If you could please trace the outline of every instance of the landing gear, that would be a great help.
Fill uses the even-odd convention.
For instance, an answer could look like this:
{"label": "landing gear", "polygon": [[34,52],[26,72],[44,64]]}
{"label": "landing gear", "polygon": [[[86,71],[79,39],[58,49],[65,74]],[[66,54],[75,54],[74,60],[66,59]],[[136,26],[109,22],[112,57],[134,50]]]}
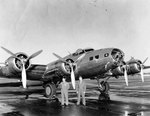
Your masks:
{"label": "landing gear", "polygon": [[103,81],[99,83],[98,81],[98,83],[100,95],[99,94],[98,100],[101,101],[106,100],[106,101],[110,100],[110,98],[109,93],[108,93],[110,88],[108,82]]}
{"label": "landing gear", "polygon": [[48,99],[53,99],[55,97],[56,93],[56,88],[55,84],[51,83],[47,83],[45,86],[45,97],[50,98]]}

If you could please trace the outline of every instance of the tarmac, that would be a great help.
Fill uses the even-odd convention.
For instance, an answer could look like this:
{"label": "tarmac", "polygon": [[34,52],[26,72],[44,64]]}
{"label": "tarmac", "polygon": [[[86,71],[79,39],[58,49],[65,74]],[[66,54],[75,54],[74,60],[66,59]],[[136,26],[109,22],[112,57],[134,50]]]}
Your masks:
{"label": "tarmac", "polygon": [[[58,90],[57,95],[57,97],[59,101],[56,100],[50,100],[46,98],[42,95],[43,91],[44,90],[40,87],[30,87],[27,91],[23,89],[20,87],[0,87],[0,115],[5,116],[150,116],[150,76],[145,76],[145,82],[143,83],[142,84],[141,79],[139,75],[135,75],[137,76],[129,76],[129,86],[125,86],[125,82],[123,76],[118,79],[113,78],[108,81],[110,85],[110,101],[102,101],[98,102],[98,97],[99,93],[97,88],[97,84],[96,80],[86,80],[87,85],[86,100],[86,106],[80,105],[76,105],[77,100],[77,96],[75,91],[71,89],[69,91],[69,105],[64,107],[63,108],[60,104],[61,99],[60,94],[60,90]],[[28,99],[25,99],[25,94],[31,94]],[[0,81],[2,84],[2,78]],[[6,78],[4,82],[7,82]]]}

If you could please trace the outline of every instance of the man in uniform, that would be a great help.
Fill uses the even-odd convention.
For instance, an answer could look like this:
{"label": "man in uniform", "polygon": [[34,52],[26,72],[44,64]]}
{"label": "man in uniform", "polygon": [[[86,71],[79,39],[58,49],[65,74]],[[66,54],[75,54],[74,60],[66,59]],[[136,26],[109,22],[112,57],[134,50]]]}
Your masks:
{"label": "man in uniform", "polygon": [[61,104],[62,106],[67,105],[68,105],[68,95],[69,83],[65,81],[67,80],[64,78],[63,77],[61,84],[60,83],[61,87]]}
{"label": "man in uniform", "polygon": [[76,88],[78,96],[77,103],[78,106],[80,104],[80,100],[82,96],[82,103],[85,107],[86,103],[85,98],[86,86],[86,85],[81,76],[79,77],[79,81]]}

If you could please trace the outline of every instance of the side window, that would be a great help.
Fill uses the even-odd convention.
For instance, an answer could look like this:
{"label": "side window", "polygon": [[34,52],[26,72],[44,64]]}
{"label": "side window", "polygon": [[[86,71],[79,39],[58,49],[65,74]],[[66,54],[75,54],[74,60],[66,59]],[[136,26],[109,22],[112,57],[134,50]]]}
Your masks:
{"label": "side window", "polygon": [[104,57],[108,57],[109,55],[109,53],[105,53],[104,56]]}
{"label": "side window", "polygon": [[96,54],[95,59],[99,59],[99,55],[97,55]]}
{"label": "side window", "polygon": [[90,57],[89,59],[90,61],[93,60],[93,57]]}

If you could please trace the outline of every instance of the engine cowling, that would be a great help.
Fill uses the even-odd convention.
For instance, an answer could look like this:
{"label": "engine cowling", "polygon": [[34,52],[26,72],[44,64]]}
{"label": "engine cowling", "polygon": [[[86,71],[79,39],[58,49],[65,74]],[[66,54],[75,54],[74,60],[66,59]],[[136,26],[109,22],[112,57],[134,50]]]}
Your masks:
{"label": "engine cowling", "polygon": [[128,67],[127,72],[128,74],[132,74],[139,73],[141,70],[141,65],[138,63],[131,63],[133,64],[129,64]]}
{"label": "engine cowling", "polygon": [[123,67],[119,67],[121,66],[118,67],[113,70],[112,71],[113,75],[116,76],[120,76],[124,74],[124,70]]}
{"label": "engine cowling", "polygon": [[[5,62],[6,66],[8,66],[9,72],[12,74],[17,74],[17,73],[22,71],[22,65],[21,61],[16,58],[12,56],[8,58]],[[20,53],[22,52],[14,54],[17,55],[15,56],[21,59],[27,60],[26,59],[29,57],[24,53]],[[29,69],[29,68],[31,64],[29,59],[25,64],[25,68],[26,70]]]}
{"label": "engine cowling", "polygon": [[53,80],[55,78],[56,79],[55,77],[59,77],[57,79],[59,78],[65,76],[69,76],[71,72],[71,66],[70,68],[69,64],[59,61],[55,62],[53,62],[47,65],[47,68],[43,76],[43,77],[46,81],[49,80]]}

